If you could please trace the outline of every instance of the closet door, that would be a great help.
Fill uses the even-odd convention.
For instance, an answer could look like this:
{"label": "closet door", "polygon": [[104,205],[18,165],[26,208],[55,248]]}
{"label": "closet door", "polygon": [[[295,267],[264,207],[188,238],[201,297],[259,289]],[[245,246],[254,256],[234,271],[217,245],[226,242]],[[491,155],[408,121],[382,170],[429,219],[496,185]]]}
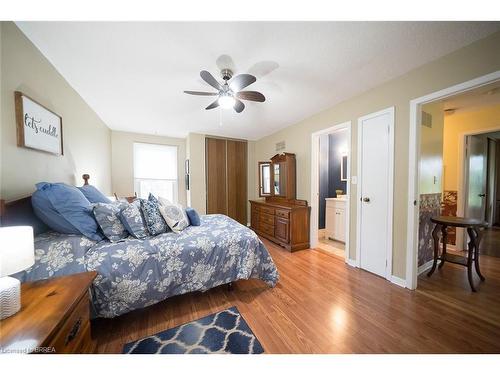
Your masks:
{"label": "closet door", "polygon": [[231,140],[227,140],[227,215],[245,226],[247,223],[247,142]]}
{"label": "closet door", "polygon": [[226,155],[226,139],[206,138],[206,178],[207,200],[207,214],[227,214],[227,194]]}

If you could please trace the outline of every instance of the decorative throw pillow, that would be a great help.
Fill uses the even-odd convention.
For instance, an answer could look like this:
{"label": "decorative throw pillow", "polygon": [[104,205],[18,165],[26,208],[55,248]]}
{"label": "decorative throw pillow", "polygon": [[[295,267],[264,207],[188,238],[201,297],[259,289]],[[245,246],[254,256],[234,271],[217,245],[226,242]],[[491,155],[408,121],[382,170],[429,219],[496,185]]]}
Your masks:
{"label": "decorative throw pillow", "polygon": [[189,220],[190,225],[194,226],[198,226],[202,223],[201,222],[199,215],[195,209],[191,207],[187,207],[185,211],[187,216]]}
{"label": "decorative throw pillow", "polygon": [[[143,214],[147,229],[150,234],[154,236],[159,234],[164,233],[169,229],[159,210],[159,204],[157,200],[153,197],[155,199],[148,200],[142,199],[140,200],[141,210]],[[152,196],[150,193],[150,197]]]}
{"label": "decorative throw pillow", "polygon": [[104,235],[112,242],[120,241],[128,236],[128,232],[122,223],[119,216],[122,209],[126,207],[126,204],[122,202],[116,202],[112,203],[99,203],[95,204],[93,209],[94,215]]}
{"label": "decorative throw pillow", "polygon": [[159,209],[163,217],[167,223],[170,228],[176,233],[180,232],[184,229],[189,226],[188,219],[182,206],[178,204],[172,204],[168,206],[160,206]]}
{"label": "decorative throw pillow", "polygon": [[168,199],[158,196],[158,200],[160,205],[163,206],[167,206],[172,205],[172,201],[171,203]]}
{"label": "decorative throw pillow", "polygon": [[121,222],[129,233],[136,238],[140,239],[145,238],[148,234],[146,225],[141,212],[140,206],[140,202],[138,199],[121,210],[120,215]]}
{"label": "decorative throw pillow", "polygon": [[108,198],[101,192],[95,187],[91,185],[84,185],[78,188],[91,203],[111,203],[112,201]]}
{"label": "decorative throw pillow", "polygon": [[53,183],[41,182],[36,184],[37,189],[32,196],[32,204],[35,214],[46,224],[53,229],[61,233],[72,234],[82,234],[91,239],[99,241],[104,237],[98,232],[98,225],[92,213],[92,205],[79,189],[73,186],[62,183]]}

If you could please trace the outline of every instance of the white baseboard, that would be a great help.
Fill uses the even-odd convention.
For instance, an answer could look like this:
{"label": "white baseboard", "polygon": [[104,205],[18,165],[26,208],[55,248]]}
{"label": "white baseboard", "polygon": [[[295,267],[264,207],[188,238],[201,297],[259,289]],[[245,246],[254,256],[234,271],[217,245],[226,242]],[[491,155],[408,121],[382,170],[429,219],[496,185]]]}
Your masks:
{"label": "white baseboard", "polygon": [[356,260],[351,259],[347,258],[346,257],[346,262],[349,266],[357,268],[358,266]]}
{"label": "white baseboard", "polygon": [[406,280],[392,275],[390,281],[394,284],[403,288],[406,288]]}
{"label": "white baseboard", "polygon": [[433,260],[431,260],[418,267],[418,269],[417,274],[419,275],[423,273],[431,268],[433,263]]}

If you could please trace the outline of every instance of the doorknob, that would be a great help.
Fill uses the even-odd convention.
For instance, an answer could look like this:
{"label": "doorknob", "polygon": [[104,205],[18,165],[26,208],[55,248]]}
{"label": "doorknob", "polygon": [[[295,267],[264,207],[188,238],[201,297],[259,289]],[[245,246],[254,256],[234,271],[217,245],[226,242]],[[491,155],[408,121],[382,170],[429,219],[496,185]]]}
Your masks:
{"label": "doorknob", "polygon": [[363,202],[367,202],[366,203],[370,202],[370,198],[366,197],[364,197],[363,200]]}
{"label": "doorknob", "polygon": [[478,194],[479,197],[484,197],[487,195],[485,194]]}

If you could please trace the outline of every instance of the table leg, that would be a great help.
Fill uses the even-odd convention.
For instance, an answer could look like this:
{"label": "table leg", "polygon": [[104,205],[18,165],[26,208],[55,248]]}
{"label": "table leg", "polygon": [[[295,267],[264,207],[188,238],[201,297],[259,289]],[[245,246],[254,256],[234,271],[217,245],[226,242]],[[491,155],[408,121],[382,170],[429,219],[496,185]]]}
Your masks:
{"label": "table leg", "polygon": [[443,266],[445,262],[447,247],[447,227],[446,225],[442,225],[441,231],[442,233],[442,246],[441,261],[439,265],[439,269],[441,269]]}
{"label": "table leg", "polygon": [[483,233],[480,229],[475,228],[474,231],[476,232],[476,236],[474,258],[474,263],[476,271],[481,280],[481,281],[485,281],[485,277],[481,274],[480,270],[479,261],[479,249]]}
{"label": "table leg", "polygon": [[434,247],[434,257],[433,264],[431,269],[427,274],[428,278],[432,275],[436,268],[439,254],[439,238],[438,234],[441,226],[442,225],[436,224],[432,232],[433,241]]}
{"label": "table leg", "polygon": [[476,242],[476,234],[473,228],[467,228],[467,232],[469,236],[470,239],[468,245],[468,249],[467,268],[468,278],[471,289],[474,292],[476,292],[473,281],[472,268],[473,258],[473,254],[475,250]]}

